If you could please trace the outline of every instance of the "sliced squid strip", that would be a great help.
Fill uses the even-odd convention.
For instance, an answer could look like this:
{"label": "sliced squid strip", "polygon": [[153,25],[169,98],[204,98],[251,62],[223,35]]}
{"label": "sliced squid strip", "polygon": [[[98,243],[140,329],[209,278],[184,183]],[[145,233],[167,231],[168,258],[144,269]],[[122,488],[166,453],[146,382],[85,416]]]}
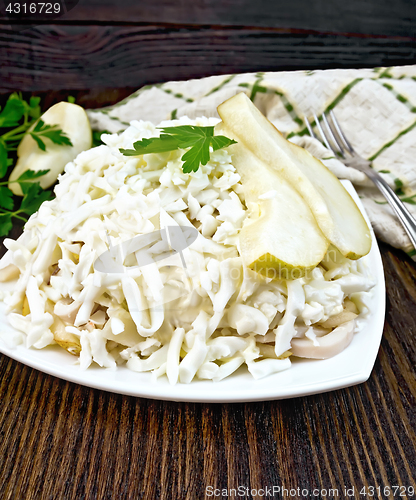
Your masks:
{"label": "sliced squid strip", "polygon": [[335,356],[341,352],[351,343],[354,332],[354,321],[350,321],[334,329],[331,333],[319,338],[319,345],[314,345],[311,340],[303,338],[302,339],[296,338],[292,339],[290,351],[296,356],[304,358],[319,359],[326,359]]}
{"label": "sliced squid strip", "polygon": [[[124,292],[131,316],[136,325],[138,331],[143,337],[147,337],[155,333],[162,325],[164,318],[164,310],[162,307],[152,308],[148,308],[146,304],[141,290],[134,279],[130,277],[123,277],[122,282],[123,294]],[[149,312],[150,320],[150,327],[143,325],[144,314],[147,310]]]}

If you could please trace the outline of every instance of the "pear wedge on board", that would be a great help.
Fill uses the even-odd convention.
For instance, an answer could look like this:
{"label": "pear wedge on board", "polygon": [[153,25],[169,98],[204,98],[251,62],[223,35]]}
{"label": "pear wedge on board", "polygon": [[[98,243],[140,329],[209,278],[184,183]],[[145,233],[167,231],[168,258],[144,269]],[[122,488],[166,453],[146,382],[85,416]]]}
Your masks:
{"label": "pear wedge on board", "polygon": [[320,228],[328,240],[346,257],[352,259],[357,259],[367,254],[371,247],[371,237],[369,229],[360,211],[351,197],[336,177],[323,164],[304,149],[286,140],[283,136],[273,125],[256,107],[244,93],[240,93],[221,104],[218,108],[218,112],[225,126],[237,140],[242,142],[261,160],[272,168],[288,181],[299,193],[311,209]]}
{"label": "pear wedge on board", "polygon": [[[55,144],[47,138],[42,138],[46,146],[46,151],[41,151],[36,142],[29,134],[24,136],[17,149],[17,163],[10,175],[9,181],[15,181],[27,170],[37,171],[42,170],[50,170],[47,174],[39,178],[39,182],[42,188],[46,189],[56,182],[59,174],[63,172],[65,165],[71,161],[81,152],[92,147],[92,133],[88,117],[84,109],[78,105],[63,101],[52,106],[41,116],[41,120],[47,125],[57,125],[70,139],[72,146]],[[18,182],[10,182],[8,186],[15,195],[22,196],[22,191]],[[35,127],[37,121],[29,130]]]}
{"label": "pear wedge on board", "polygon": [[[239,234],[239,242],[240,252],[245,264],[252,269],[270,278],[295,279],[302,277],[321,262],[328,248],[329,243],[319,228],[309,207],[296,190],[284,178],[254,155],[242,142],[229,146],[228,150],[232,156],[232,162],[241,178],[245,200],[250,212]],[[232,138],[233,134],[219,123],[214,132]]]}

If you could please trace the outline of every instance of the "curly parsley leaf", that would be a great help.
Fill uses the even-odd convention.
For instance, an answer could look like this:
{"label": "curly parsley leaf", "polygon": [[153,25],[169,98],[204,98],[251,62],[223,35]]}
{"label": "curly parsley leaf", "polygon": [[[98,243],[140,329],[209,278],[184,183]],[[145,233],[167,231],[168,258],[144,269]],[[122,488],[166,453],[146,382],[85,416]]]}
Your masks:
{"label": "curly parsley leaf", "polygon": [[228,146],[237,142],[224,136],[214,136],[214,127],[202,127],[191,125],[186,125],[182,126],[161,128],[162,132],[160,136],[135,142],[132,149],[120,149],[121,153],[126,156],[137,156],[152,153],[160,153],[174,151],[178,149],[186,149],[190,148],[181,158],[184,162],[182,168],[185,173],[197,171],[200,165],[206,165],[210,157],[210,146],[214,151]]}
{"label": "curly parsley leaf", "polygon": [[[20,92],[14,92],[9,97],[4,107],[0,109],[0,236],[6,236],[12,228],[14,221],[19,220],[25,222],[30,215],[38,210],[43,201],[51,199],[52,191],[45,191],[40,187],[39,178],[49,171],[45,170],[36,172],[26,171],[17,179],[12,181],[8,179],[10,173],[9,169],[16,162],[16,150],[21,140],[27,135],[31,135],[43,151],[50,145],[45,139],[60,145],[72,145],[70,140],[57,125],[46,125],[40,118],[41,114],[40,97],[34,96],[25,101]],[[23,193],[23,198],[14,196],[9,187],[10,182],[19,184]]]}
{"label": "curly parsley leaf", "polygon": [[65,133],[55,125],[48,125],[44,123],[40,118],[34,128],[30,133],[31,137],[36,141],[39,147],[42,151],[46,151],[46,146],[41,137],[50,139],[54,144],[61,145],[65,145],[72,146],[72,143]]}
{"label": "curly parsley leaf", "polygon": [[12,221],[12,217],[10,213],[0,213],[0,237],[5,236],[7,236],[11,230],[13,226]]}
{"label": "curly parsley leaf", "polygon": [[214,131],[214,127],[183,126],[178,126],[176,127],[169,127],[161,128],[162,132],[176,138],[179,143],[181,148],[192,147],[195,141],[205,140],[205,139],[213,137]]}
{"label": "curly parsley leaf", "polygon": [[24,107],[25,111],[25,115],[29,118],[29,117],[35,120],[39,118],[41,114],[40,101],[40,97],[36,97],[34,96],[30,97],[30,98],[29,102],[27,102],[21,98],[22,97],[17,94],[11,94],[14,95],[16,99],[20,99]]}
{"label": "curly parsley leaf", "polygon": [[8,155],[6,146],[2,140],[0,140],[0,178],[4,177],[7,171],[8,165]]}
{"label": "curly parsley leaf", "polygon": [[38,146],[42,151],[46,151],[46,147],[44,142],[35,134],[31,133],[32,138],[35,140]]}
{"label": "curly parsley leaf", "polygon": [[215,136],[213,137],[212,137],[210,145],[212,146],[214,151],[221,149],[230,145],[231,144],[236,143],[236,141],[233,141],[228,138],[224,136]]}
{"label": "curly parsley leaf", "polygon": [[30,116],[35,119],[39,118],[41,114],[40,101],[40,97],[35,96],[31,96],[29,102],[29,107],[28,112],[29,116]]}
{"label": "curly parsley leaf", "polygon": [[32,183],[24,192],[24,196],[19,211],[24,213],[29,216],[36,212],[44,201],[50,200],[52,195],[51,191],[45,191],[41,188],[39,183]]}
{"label": "curly parsley leaf", "polygon": [[92,139],[93,137],[92,143],[92,147],[96,147],[104,144],[104,143],[101,138],[102,134],[110,134],[112,133],[106,130],[102,131],[98,131],[94,130],[92,132]]}
{"label": "curly parsley leaf", "polygon": [[13,217],[26,222],[28,217],[38,210],[40,206],[43,202],[51,199],[53,195],[51,191],[42,189],[39,182],[35,181],[50,171],[48,170],[36,171],[26,171],[15,181],[10,181],[19,183],[23,193],[23,198],[20,204],[20,207],[14,210],[14,200],[12,191],[4,185],[9,181],[0,182],[0,236],[6,236],[12,228]]}
{"label": "curly parsley leaf", "polygon": [[33,184],[34,180],[48,173],[49,171],[50,170],[46,170],[34,171],[28,170],[19,176],[19,178],[15,181],[19,183],[23,193],[25,194],[28,190],[29,189],[31,184]]}
{"label": "curly parsley leaf", "polygon": [[21,174],[17,180],[18,182],[29,181],[41,177],[49,172],[49,169],[45,170],[41,170],[37,171],[27,170],[23,173]]}
{"label": "curly parsley leaf", "polygon": [[161,153],[173,151],[179,148],[177,140],[176,140],[168,135],[162,135],[157,138],[144,139],[133,144],[134,150],[128,149],[130,150],[120,149],[120,151],[125,156],[135,156],[152,153]]}
{"label": "curly parsley leaf", "polygon": [[195,142],[194,146],[189,149],[182,157],[182,159],[184,162],[182,168],[184,173],[196,172],[198,169],[200,164],[205,165],[207,164],[210,158],[209,145],[210,147],[210,138],[202,138]]}
{"label": "curly parsley leaf", "polygon": [[17,126],[20,120],[23,116],[25,112],[25,108],[23,102],[19,99],[12,96],[10,96],[3,109],[0,113],[0,127],[13,127]]}
{"label": "curly parsley leaf", "polygon": [[5,186],[0,186],[0,207],[10,211],[13,210],[14,203],[13,200],[13,195],[12,191]]}

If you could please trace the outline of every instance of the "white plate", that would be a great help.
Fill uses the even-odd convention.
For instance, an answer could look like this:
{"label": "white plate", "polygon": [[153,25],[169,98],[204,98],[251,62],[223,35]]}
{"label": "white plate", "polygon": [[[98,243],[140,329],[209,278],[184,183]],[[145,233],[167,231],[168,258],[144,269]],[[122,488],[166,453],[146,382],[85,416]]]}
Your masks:
{"label": "white plate", "polygon": [[[283,399],[325,392],[350,386],[366,381],[370,375],[378,352],[383,330],[385,311],[385,291],[384,276],[381,258],[374,234],[372,234],[373,242],[371,252],[366,258],[376,282],[372,293],[370,315],[361,324],[351,343],[343,352],[332,358],[325,360],[306,360],[296,359],[288,370],[272,375],[260,380],[255,380],[245,369],[241,369],[235,374],[220,382],[200,381],[172,386],[168,382],[166,376],[154,381],[149,373],[137,373],[122,367],[114,371],[97,367],[91,367],[82,372],[75,363],[76,359],[58,346],[51,346],[41,350],[27,349],[22,346],[12,347],[3,340],[7,331],[13,330],[6,320],[4,304],[0,303],[0,329],[3,339],[0,338],[0,352],[27,365],[59,378],[90,387],[117,393],[141,397],[165,400],[197,402],[240,402]],[[344,185],[356,201],[364,214],[364,210],[350,182],[343,181]]]}

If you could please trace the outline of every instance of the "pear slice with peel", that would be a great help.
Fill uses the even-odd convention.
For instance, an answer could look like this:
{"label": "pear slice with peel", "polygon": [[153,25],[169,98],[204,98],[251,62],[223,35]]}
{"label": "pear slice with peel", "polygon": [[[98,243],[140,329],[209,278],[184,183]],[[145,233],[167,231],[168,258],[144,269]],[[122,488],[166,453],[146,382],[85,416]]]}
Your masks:
{"label": "pear slice with peel", "polygon": [[[296,279],[305,275],[309,269],[316,267],[322,260],[327,250],[329,243],[320,230],[310,209],[297,191],[284,178],[254,155],[243,143],[238,143],[227,148],[232,156],[232,162],[241,178],[245,200],[250,212],[239,234],[239,242],[240,252],[245,265],[269,278]],[[232,134],[219,124],[214,132],[232,138]]]}
{"label": "pear slice with peel", "polygon": [[[9,176],[9,181],[15,181],[27,170],[35,171],[44,170],[50,171],[38,179],[42,188],[46,189],[56,182],[59,174],[63,172],[65,165],[71,161],[81,152],[91,148],[92,142],[92,133],[88,117],[85,111],[82,107],[75,104],[63,101],[52,106],[40,118],[45,124],[58,126],[70,140],[73,146],[54,144],[50,139],[42,137],[46,147],[46,151],[41,150],[34,139],[28,134],[24,136],[18,147],[17,152],[18,159],[15,167]],[[15,195],[22,196],[23,194],[18,182],[9,182],[9,187]],[[29,132],[35,127],[36,123],[27,131]]]}
{"label": "pear slice with peel", "polygon": [[218,108],[218,112],[225,126],[237,140],[242,142],[261,160],[272,168],[288,181],[299,193],[311,209],[320,228],[328,240],[346,257],[352,259],[357,259],[367,254],[371,247],[371,237],[369,229],[360,211],[351,197],[336,177],[323,164],[304,149],[286,140],[283,136],[273,125],[256,107],[244,93],[240,93],[221,104]]}

